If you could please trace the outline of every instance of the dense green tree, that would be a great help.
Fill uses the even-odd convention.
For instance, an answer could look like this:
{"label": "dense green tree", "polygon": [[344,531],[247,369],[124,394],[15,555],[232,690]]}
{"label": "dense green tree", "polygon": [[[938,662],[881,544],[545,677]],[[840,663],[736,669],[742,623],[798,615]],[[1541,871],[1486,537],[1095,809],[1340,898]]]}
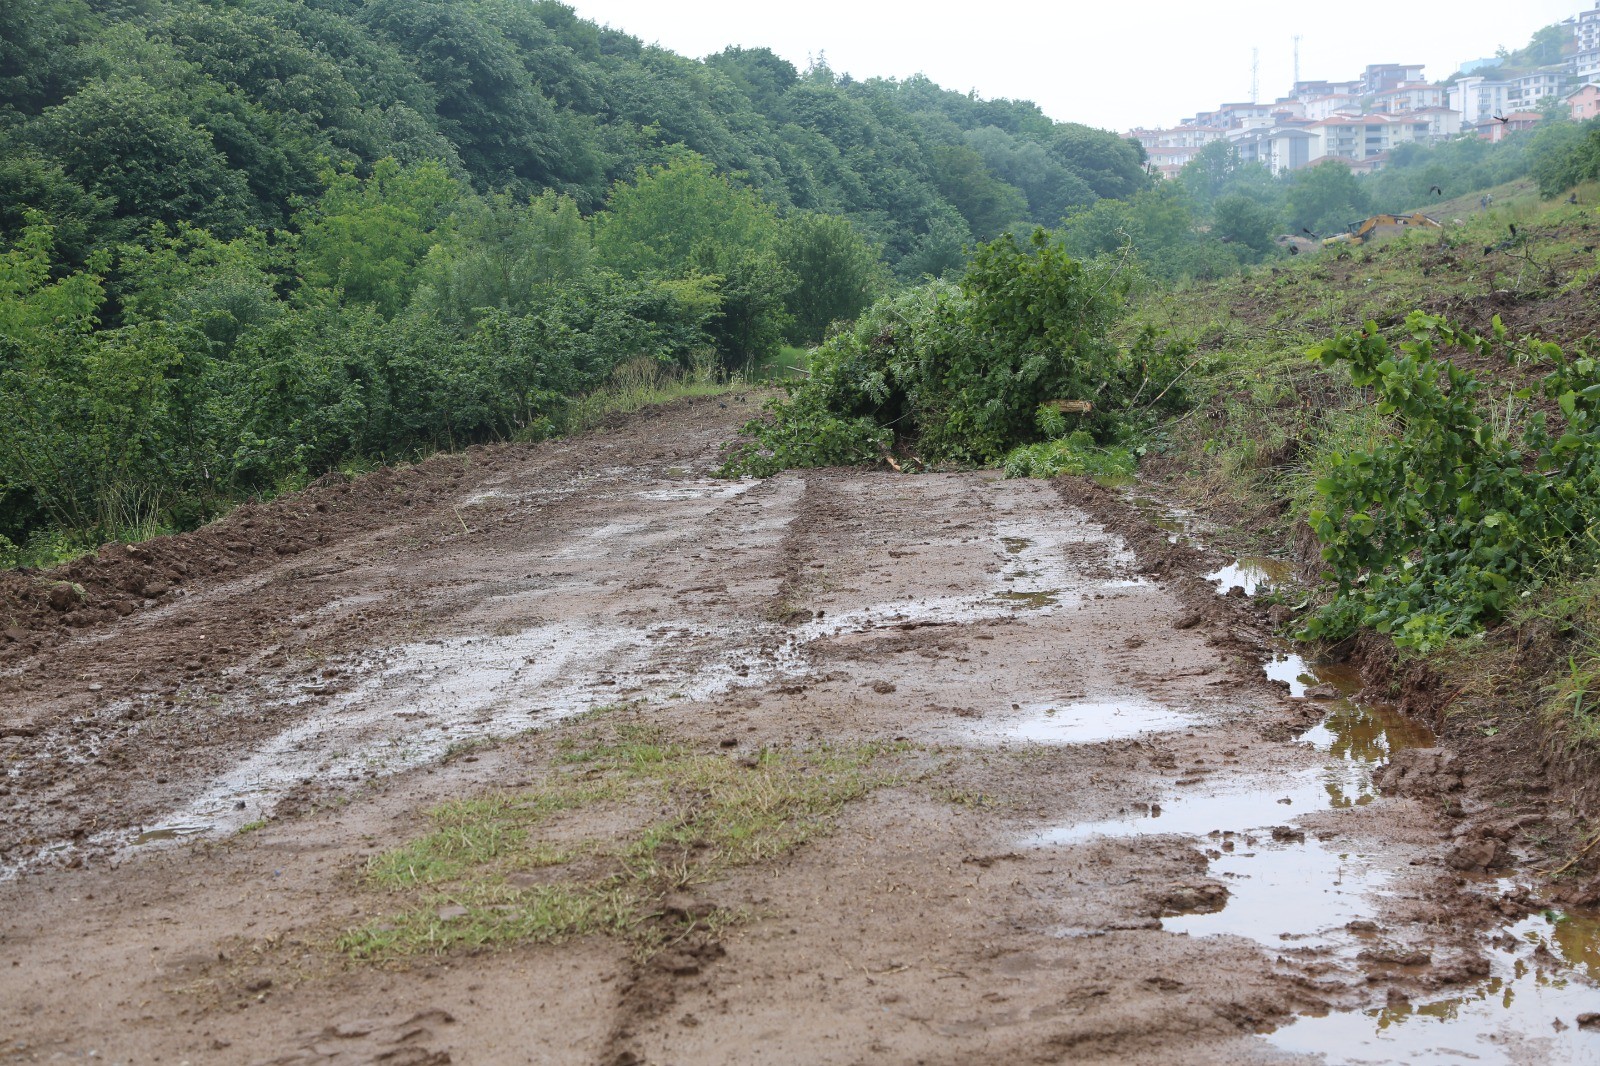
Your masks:
{"label": "dense green tree", "polygon": [[1304,231],[1323,236],[1345,231],[1350,226],[1371,214],[1371,202],[1367,191],[1345,164],[1338,162],[1324,162],[1297,172],[1287,190],[1287,215],[1290,231],[1298,233]]}
{"label": "dense green tree", "polygon": [[790,339],[801,342],[818,342],[832,323],[854,319],[887,285],[886,271],[878,253],[845,218],[807,211],[786,220],[778,244],[779,258],[797,280],[786,305],[793,317]]}
{"label": "dense green tree", "polygon": [[1149,185],[1151,180],[1145,169],[1146,158],[1142,147],[1135,142],[1120,138],[1108,132],[1073,123],[1065,123],[1057,127],[1050,136],[1047,147],[1054,159],[1085,181],[1097,196],[1116,199],[1128,198]]}
{"label": "dense green tree", "polygon": [[92,82],[65,102],[47,109],[28,132],[36,145],[58,162],[67,175],[90,192],[113,202],[115,216],[144,223],[157,221],[173,225],[186,221],[225,233],[238,233],[248,215],[247,181],[243,174],[230,168],[205,131],[192,125],[176,100],[139,79],[114,82]]}
{"label": "dense green tree", "polygon": [[440,130],[456,144],[463,160],[479,180],[495,184],[513,183],[522,188],[559,184],[572,175],[561,139],[563,127],[549,101],[538,92],[510,42],[489,23],[475,16],[471,7],[437,0],[373,0],[362,11],[363,20],[401,48],[417,66],[419,75],[435,90]]}
{"label": "dense green tree", "polygon": [[965,142],[981,155],[986,166],[996,177],[1020,190],[1027,198],[1030,219],[1040,225],[1053,226],[1072,210],[1092,203],[1098,197],[1085,181],[1055,160],[1044,145],[1032,140],[1019,138],[991,124],[965,133]]}
{"label": "dense green tree", "polygon": [[639,171],[633,182],[614,185],[606,211],[596,219],[596,246],[603,264],[627,276],[649,273],[678,274],[693,261],[695,248],[705,242],[736,248],[771,249],[778,236],[778,215],[750,190],[739,188],[713,170],[709,162],[698,156],[685,156],[668,165]]}
{"label": "dense green tree", "polygon": [[498,192],[479,203],[469,204],[458,218],[448,241],[434,245],[420,268],[418,292],[412,308],[467,330],[488,312],[499,311],[515,315],[531,313],[548,305],[560,288],[586,279],[593,267],[593,249],[588,225],[571,198],[548,191],[529,201],[521,203],[508,194]]}
{"label": "dense green tree", "polygon": [[417,267],[435,243],[441,240],[463,198],[463,190],[442,164],[430,162],[404,168],[391,159],[378,162],[370,178],[364,180],[349,172],[327,175],[327,189],[318,201],[308,204],[295,216],[301,239],[299,263],[307,289],[338,289],[352,303],[373,305],[384,316],[398,313],[417,282]]}
{"label": "dense green tree", "polygon": [[0,8],[0,118],[8,109],[34,115],[46,105],[58,101],[78,79],[81,65],[72,50],[81,37],[93,25],[89,5],[81,0],[7,0]]}
{"label": "dense green tree", "polygon": [[107,236],[107,225],[116,204],[108,197],[91,193],[67,175],[60,164],[33,150],[21,148],[0,155],[0,241],[16,240],[25,228],[29,212],[38,211],[51,222],[57,255],[73,266],[81,266],[95,243]]}
{"label": "dense green tree", "polygon": [[1244,262],[1258,261],[1275,251],[1274,237],[1280,227],[1278,213],[1269,205],[1247,195],[1232,193],[1217,200],[1213,206],[1210,236],[1231,246]]}
{"label": "dense green tree", "polygon": [[974,235],[981,240],[991,239],[1007,227],[1027,218],[1029,203],[1021,191],[995,177],[985,165],[981,155],[965,145],[938,146],[931,152],[935,186],[943,197],[965,218]]}

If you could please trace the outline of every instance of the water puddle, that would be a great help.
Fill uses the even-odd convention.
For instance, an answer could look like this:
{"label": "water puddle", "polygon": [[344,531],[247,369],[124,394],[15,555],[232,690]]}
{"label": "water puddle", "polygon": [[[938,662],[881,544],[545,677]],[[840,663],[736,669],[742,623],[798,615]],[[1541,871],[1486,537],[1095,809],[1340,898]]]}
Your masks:
{"label": "water puddle", "polygon": [[1129,697],[1121,700],[1072,702],[1024,705],[1020,716],[997,722],[979,734],[982,738],[1000,741],[1021,741],[1045,744],[1088,744],[1135,737],[1148,733],[1177,730],[1195,726],[1196,718],[1141,697]]}
{"label": "water puddle", "polygon": [[1309,689],[1321,683],[1314,670],[1302,656],[1289,652],[1275,653],[1264,665],[1264,673],[1269,680],[1280,682],[1288,686],[1291,698],[1305,698]]}
{"label": "water puddle", "polygon": [[694,482],[668,487],[641,491],[634,494],[637,498],[653,501],[670,502],[703,499],[729,499],[743,494],[759,483],[753,479],[729,480],[703,479]]}
{"label": "water puddle", "polygon": [[1337,1054],[1337,1062],[1355,1064],[1511,1064],[1600,1062],[1600,1032],[1578,1028],[1577,1017],[1600,1009],[1600,915],[1565,915],[1551,910],[1513,924],[1490,940],[1491,976],[1468,989],[1436,998],[1300,1019],[1262,1039],[1280,1050],[1306,1054]]}
{"label": "water puddle", "polygon": [[[1197,837],[1210,860],[1210,875],[1228,887],[1229,899],[1221,910],[1163,918],[1164,929],[1196,936],[1230,934],[1250,938],[1271,948],[1327,946],[1349,942],[1348,923],[1372,916],[1392,877],[1376,856],[1337,836],[1312,833],[1294,823],[1312,812],[1366,805],[1376,798],[1372,774],[1399,749],[1433,744],[1433,733],[1390,709],[1337,700],[1325,720],[1298,738],[1326,757],[1324,764],[1261,786],[1177,796],[1130,807],[1115,818],[1056,828],[1033,841],[1046,846],[1069,846],[1102,837],[1132,837],[1165,834]],[[1352,677],[1335,669],[1324,669],[1321,676],[1300,664],[1308,680],[1352,691]]]}
{"label": "water puddle", "polygon": [[182,824],[159,827],[141,832],[132,841],[133,846],[140,846],[164,842],[178,841],[203,834],[211,830],[213,826],[206,824]]}
{"label": "water puddle", "polygon": [[1024,608],[1035,609],[1059,605],[1060,590],[1042,590],[1034,592],[1007,591],[995,593],[993,598],[1000,601],[1017,605]]}
{"label": "water puddle", "polygon": [[1343,842],[1317,840],[1291,824],[1299,816],[1350,802],[1350,784],[1344,772],[1311,771],[1267,788],[1170,799],[1132,809],[1117,818],[1060,828],[1045,835],[1039,842],[1051,845],[1075,844],[1096,838],[1171,834],[1198,837],[1211,860],[1210,874],[1229,888],[1228,904],[1219,911],[1163,918],[1163,929],[1197,936],[1231,934],[1250,938],[1270,947],[1319,946],[1344,940],[1347,923],[1373,914],[1376,894],[1388,883],[1389,875],[1375,860]]}
{"label": "water puddle", "polygon": [[1196,515],[1183,509],[1170,506],[1163,502],[1149,497],[1130,495],[1129,500],[1146,523],[1166,533],[1168,542],[1175,545],[1183,544],[1201,547],[1202,543],[1197,534],[1197,529],[1200,521]]}
{"label": "water puddle", "polygon": [[1234,588],[1242,589],[1246,596],[1255,597],[1260,590],[1282,583],[1292,576],[1292,566],[1284,560],[1258,556],[1242,558],[1207,575],[1206,580],[1217,583],[1219,595],[1228,595]]}

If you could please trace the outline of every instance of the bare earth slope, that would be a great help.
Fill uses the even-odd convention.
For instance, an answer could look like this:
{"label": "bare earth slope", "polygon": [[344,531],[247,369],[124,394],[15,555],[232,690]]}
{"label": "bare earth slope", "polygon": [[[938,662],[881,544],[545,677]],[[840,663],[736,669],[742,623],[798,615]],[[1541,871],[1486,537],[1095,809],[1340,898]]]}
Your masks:
{"label": "bare earth slope", "polygon": [[[200,534],[103,554],[63,575],[11,577],[0,710],[0,1061],[299,1063],[1188,1062],[1431,1061],[1443,1039],[1493,1062],[1595,1061],[1597,1036],[1574,1026],[1585,985],[1527,923],[1497,942],[1498,923],[1524,917],[1519,891],[1421,801],[1383,798],[1372,777],[1404,746],[1404,770],[1456,787],[1425,733],[1371,708],[1291,697],[1260,670],[1269,654],[1248,601],[1218,597],[1199,554],[1074,488],[974,474],[802,471],[755,483],[713,480],[718,448],[751,405],[713,400],[666,407],[571,442],[475,450],[242,511]],[[339,946],[350,929],[392,934],[403,895],[368,876],[370,861],[428,833],[436,804],[572,779],[575,745],[646,730],[706,775],[815,751],[880,751],[889,773],[820,813],[804,839],[675,881],[646,917],[675,931],[663,942],[620,931],[359,961]],[[584,841],[586,857],[518,868],[505,884],[539,887],[566,869],[613,861],[662,815],[650,802],[599,790],[551,815],[528,844]],[[1486,1007],[1523,978],[1520,1012]],[[469,908],[439,907],[442,936]]]}

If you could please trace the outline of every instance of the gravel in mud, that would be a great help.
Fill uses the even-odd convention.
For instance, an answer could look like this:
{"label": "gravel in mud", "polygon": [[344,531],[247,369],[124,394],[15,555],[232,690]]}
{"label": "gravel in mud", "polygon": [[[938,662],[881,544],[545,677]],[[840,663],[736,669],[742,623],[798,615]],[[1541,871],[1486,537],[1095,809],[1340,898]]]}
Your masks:
{"label": "gravel in mud", "polygon": [[[1303,1062],[1377,1036],[1376,1010],[1405,1030],[1408,1005],[1484,996],[1485,981],[1526,957],[1486,933],[1525,914],[1487,856],[1452,840],[1434,805],[1384,795],[1373,778],[1398,748],[1421,745],[1387,773],[1449,775],[1448,759],[1402,723],[1328,701],[1290,698],[1260,667],[1271,653],[1256,606],[1205,581],[1219,560],[1164,533],[1105,490],[962,474],[806,470],[752,483],[714,480],[718,449],[755,399],[669,405],[569,442],[472,450],[244,509],[200,533],[102,553],[57,574],[8,576],[0,692],[0,1061],[262,1063]],[[599,707],[599,716],[652,725],[689,749],[734,760],[828,744],[898,741],[909,754],[895,781],[843,806],[831,831],[787,852],[678,889],[671,913],[738,915],[653,952],[604,936],[376,963],[351,962],[333,948],[340,933],[381,918],[388,902],[361,876],[371,858],[422,834],[437,803],[526,784],[561,761],[565,738]],[[1506,1061],[1555,1061],[1600,1049],[1559,996],[1539,1031],[1493,1025],[1467,1036]],[[563,832],[622,835],[652,816],[629,808],[566,812]],[[1364,1061],[1422,1061],[1380,1045]]]}

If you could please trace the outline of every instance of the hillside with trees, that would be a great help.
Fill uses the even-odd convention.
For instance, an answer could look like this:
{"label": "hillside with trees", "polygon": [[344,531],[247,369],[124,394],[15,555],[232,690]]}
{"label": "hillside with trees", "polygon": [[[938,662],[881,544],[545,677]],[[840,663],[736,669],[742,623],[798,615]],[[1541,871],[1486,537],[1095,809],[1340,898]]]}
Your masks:
{"label": "hillside with trees", "polygon": [[26,557],[48,559],[113,536],[193,526],[238,499],[293,487],[345,463],[389,460],[479,440],[536,437],[560,430],[567,405],[630,361],[705,373],[749,371],[786,343],[816,342],[831,322],[849,319],[895,282],[956,269],[967,246],[1148,186],[1141,150],[1111,133],[1049,119],[1033,104],[950,93],[925,79],[856,81],[817,63],[804,72],[765,49],[734,49],[694,61],[582,20],[561,3],[500,0],[136,0],[15,0],[0,10],[0,403],[15,419],[0,450],[0,551],[44,537]]}

